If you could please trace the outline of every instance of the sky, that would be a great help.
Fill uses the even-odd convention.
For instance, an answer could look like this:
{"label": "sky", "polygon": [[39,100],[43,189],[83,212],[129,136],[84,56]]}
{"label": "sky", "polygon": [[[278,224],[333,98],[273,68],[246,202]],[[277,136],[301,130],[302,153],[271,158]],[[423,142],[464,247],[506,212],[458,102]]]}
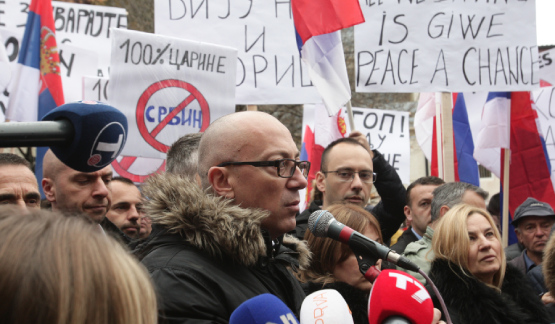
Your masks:
{"label": "sky", "polygon": [[537,43],[539,46],[544,45],[555,45],[555,0],[536,0],[536,19],[537,39]]}

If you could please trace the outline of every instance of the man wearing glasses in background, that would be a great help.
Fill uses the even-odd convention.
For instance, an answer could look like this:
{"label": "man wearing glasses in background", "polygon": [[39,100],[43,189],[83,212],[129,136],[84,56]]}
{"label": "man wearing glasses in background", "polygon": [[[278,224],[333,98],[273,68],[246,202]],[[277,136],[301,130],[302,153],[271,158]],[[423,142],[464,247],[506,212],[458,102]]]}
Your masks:
{"label": "man wearing glasses in background", "polygon": [[322,199],[311,202],[310,207],[297,217],[297,223],[296,234],[298,238],[303,238],[307,227],[307,222],[310,214],[319,209],[325,209],[332,204],[345,202],[359,205],[365,207],[369,202],[372,186],[375,185],[381,200],[371,211],[380,223],[383,239],[389,244],[390,239],[405,219],[404,210],[406,203],[406,190],[394,168],[390,166],[379,151],[371,150],[365,137],[362,133],[355,131],[350,134],[348,138],[341,138],[329,144],[322,154],[320,171],[316,175],[315,186],[322,194]]}
{"label": "man wearing glasses in background", "polygon": [[166,229],[143,248],[139,256],[150,273],[159,294],[160,323],[226,323],[235,309],[248,299],[264,293],[276,294],[297,316],[305,295],[299,283],[288,270],[308,265],[308,250],[305,244],[285,234],[295,228],[295,217],[299,209],[299,190],[306,187],[310,163],[298,160],[299,152],[288,129],[270,114],[248,111],[227,115],[217,120],[206,129],[199,145],[198,173],[201,179],[202,189],[186,178],[168,174],[150,177],[142,191],[149,199],[144,206],[147,214]]}

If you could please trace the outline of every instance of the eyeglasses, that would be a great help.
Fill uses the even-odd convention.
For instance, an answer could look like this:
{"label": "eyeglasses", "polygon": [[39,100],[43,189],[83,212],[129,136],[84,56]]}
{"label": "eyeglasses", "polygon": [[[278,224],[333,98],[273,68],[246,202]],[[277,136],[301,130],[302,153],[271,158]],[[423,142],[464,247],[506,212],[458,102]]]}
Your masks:
{"label": "eyeglasses", "polygon": [[358,173],[359,177],[362,182],[368,183],[372,183],[376,182],[377,174],[371,171],[365,170],[360,171],[356,171],[349,169],[338,169],[340,170],[332,171],[323,171],[321,172],[325,174],[330,173],[336,173],[340,180],[340,181],[347,182],[352,181],[354,178],[355,173]]}
{"label": "eyeglasses", "polygon": [[268,161],[239,162],[224,162],[216,166],[223,167],[231,165],[250,165],[256,167],[276,167],[277,171],[279,177],[286,178],[291,178],[294,174],[297,167],[298,167],[305,178],[307,179],[310,168],[311,163],[307,161],[299,161],[292,159],[278,159],[280,160]]}

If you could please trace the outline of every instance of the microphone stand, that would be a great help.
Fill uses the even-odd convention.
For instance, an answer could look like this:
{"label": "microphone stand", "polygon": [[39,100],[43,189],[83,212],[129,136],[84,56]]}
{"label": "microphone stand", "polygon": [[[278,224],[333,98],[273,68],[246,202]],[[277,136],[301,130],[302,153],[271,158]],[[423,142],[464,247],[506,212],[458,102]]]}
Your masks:
{"label": "microphone stand", "polygon": [[363,249],[352,249],[354,253],[358,263],[360,271],[369,282],[373,283],[377,277],[380,273],[380,271],[375,265],[379,258],[372,256]]}

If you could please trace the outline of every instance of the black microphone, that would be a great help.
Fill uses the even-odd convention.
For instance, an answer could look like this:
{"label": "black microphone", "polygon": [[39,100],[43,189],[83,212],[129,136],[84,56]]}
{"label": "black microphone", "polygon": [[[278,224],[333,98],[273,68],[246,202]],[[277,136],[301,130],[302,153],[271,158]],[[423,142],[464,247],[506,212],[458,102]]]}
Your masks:
{"label": "black microphone", "polygon": [[388,261],[405,269],[417,272],[420,268],[405,257],[400,255],[387,247],[376,242],[336,220],[332,214],[326,210],[318,210],[311,214],[308,221],[308,227],[313,234],[317,237],[328,237],[341,242],[350,246],[352,250],[359,254],[366,251],[374,257]]}
{"label": "black microphone", "polygon": [[62,105],[54,109],[44,116],[41,122],[9,122],[0,124],[0,147],[39,146],[49,146],[58,159],[71,168],[81,172],[92,172],[100,170],[110,164],[120,153],[126,142],[128,130],[127,119],[123,113],[113,107],[106,104],[94,101],[79,101]]}

